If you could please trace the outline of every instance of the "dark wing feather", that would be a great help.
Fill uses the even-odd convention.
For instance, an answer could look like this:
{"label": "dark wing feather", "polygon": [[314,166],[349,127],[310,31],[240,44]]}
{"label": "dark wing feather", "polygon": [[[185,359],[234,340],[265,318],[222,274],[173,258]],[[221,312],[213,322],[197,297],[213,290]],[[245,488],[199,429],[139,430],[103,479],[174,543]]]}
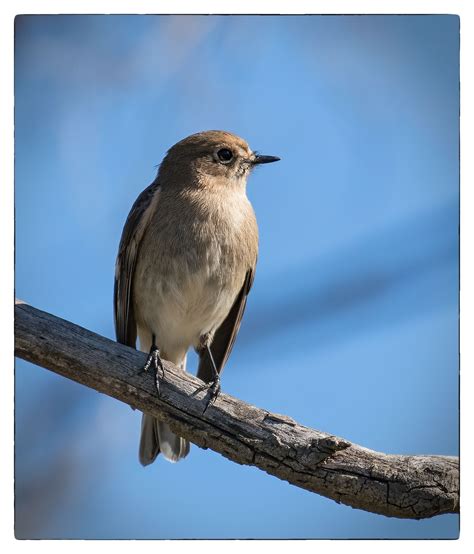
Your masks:
{"label": "dark wing feather", "polygon": [[139,246],[150,217],[152,200],[158,192],[159,184],[155,181],[141,193],[133,205],[127,219],[123,230],[116,262],[114,293],[114,317],[117,342],[135,347],[137,335],[137,331],[132,299],[133,281]]}
{"label": "dark wing feather", "polygon": [[[255,268],[255,266],[247,271],[243,285],[235,300],[233,305],[224,321],[215,333],[210,347],[218,372],[221,372],[230,354],[236,339],[246,304],[248,294],[252,285]],[[199,352],[200,359],[197,376],[205,382],[210,382],[213,377],[212,363],[209,357],[207,350],[204,349]]]}

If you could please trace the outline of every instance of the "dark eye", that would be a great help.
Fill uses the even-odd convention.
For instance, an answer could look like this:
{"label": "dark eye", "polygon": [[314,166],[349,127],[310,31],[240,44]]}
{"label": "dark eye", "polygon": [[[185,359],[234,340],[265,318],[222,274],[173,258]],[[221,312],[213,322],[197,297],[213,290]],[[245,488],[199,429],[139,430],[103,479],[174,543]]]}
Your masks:
{"label": "dark eye", "polygon": [[232,160],[233,156],[233,154],[231,150],[224,148],[220,149],[217,153],[217,155],[220,161],[226,163]]}

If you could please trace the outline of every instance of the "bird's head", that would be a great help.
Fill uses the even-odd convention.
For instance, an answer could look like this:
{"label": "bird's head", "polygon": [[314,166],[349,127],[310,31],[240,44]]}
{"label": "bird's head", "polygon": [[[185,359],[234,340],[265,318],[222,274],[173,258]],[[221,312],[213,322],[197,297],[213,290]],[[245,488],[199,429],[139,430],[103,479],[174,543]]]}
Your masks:
{"label": "bird's head", "polygon": [[159,176],[176,183],[188,186],[211,187],[221,186],[228,187],[245,187],[246,181],[249,174],[256,165],[274,162],[281,158],[273,156],[261,155],[251,149],[245,140],[229,132],[223,131],[206,131],[189,136],[175,144],[168,152],[161,165]]}

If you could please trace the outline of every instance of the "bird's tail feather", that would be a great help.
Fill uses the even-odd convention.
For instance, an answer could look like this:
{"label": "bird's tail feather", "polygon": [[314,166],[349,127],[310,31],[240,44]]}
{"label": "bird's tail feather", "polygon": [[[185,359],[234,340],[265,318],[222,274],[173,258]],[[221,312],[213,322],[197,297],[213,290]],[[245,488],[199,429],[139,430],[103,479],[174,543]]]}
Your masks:
{"label": "bird's tail feather", "polygon": [[157,426],[159,441],[159,447],[164,457],[171,462],[176,462],[185,457],[186,457],[190,450],[190,446],[189,441],[173,433],[167,424],[161,421],[157,421]]}
{"label": "bird's tail feather", "polygon": [[147,414],[143,414],[142,419],[141,434],[139,450],[139,459],[141,464],[145,466],[151,464],[161,452],[166,459],[171,462],[176,462],[187,456],[190,450],[190,446],[189,442],[173,433],[167,424]]}
{"label": "bird's tail feather", "polygon": [[142,414],[141,432],[139,450],[139,457],[140,463],[144,466],[151,464],[159,454],[160,450],[157,425],[158,421],[153,417],[146,414]]}

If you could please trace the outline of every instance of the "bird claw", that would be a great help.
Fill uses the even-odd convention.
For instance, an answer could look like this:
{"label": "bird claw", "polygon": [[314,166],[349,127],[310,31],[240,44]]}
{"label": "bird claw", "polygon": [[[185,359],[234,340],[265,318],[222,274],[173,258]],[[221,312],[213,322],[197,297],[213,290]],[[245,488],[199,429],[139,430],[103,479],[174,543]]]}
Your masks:
{"label": "bird claw", "polygon": [[221,390],[220,378],[217,375],[214,380],[199,387],[194,391],[193,396],[197,395],[201,391],[206,390],[209,392],[209,398],[203,411],[203,415],[210,406],[214,404]]}
{"label": "bird claw", "polygon": [[164,367],[160,356],[160,352],[158,347],[154,343],[151,347],[147,360],[143,368],[139,373],[140,374],[146,373],[152,366],[155,371],[155,382],[158,395],[160,394],[160,384],[159,380],[160,378],[164,380]]}

